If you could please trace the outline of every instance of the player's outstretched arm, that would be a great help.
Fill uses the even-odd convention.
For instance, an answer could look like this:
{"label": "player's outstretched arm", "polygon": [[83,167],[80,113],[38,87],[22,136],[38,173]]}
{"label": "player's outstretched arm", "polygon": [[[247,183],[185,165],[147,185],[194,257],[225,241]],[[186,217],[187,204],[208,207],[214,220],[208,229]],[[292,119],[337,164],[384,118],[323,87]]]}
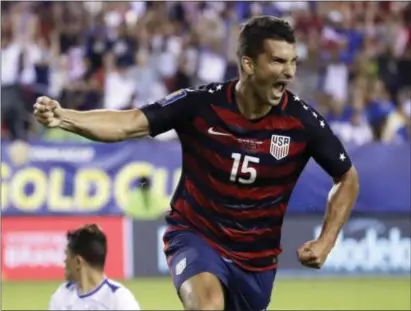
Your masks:
{"label": "player's outstretched arm", "polygon": [[116,142],[132,138],[136,138],[145,136],[149,134],[149,123],[144,113],[137,109],[121,111],[109,110],[76,111],[62,108],[58,102],[48,97],[44,96],[38,98],[34,106],[34,114],[37,120],[42,124],[53,129],[57,127],[67,131],[72,132],[95,141],[106,142]]}

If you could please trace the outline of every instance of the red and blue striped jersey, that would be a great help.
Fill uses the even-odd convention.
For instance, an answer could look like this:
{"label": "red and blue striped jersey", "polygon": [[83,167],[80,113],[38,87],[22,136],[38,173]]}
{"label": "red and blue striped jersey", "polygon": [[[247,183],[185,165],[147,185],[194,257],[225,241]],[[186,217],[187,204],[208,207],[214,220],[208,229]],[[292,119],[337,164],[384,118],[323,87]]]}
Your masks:
{"label": "red and blue striped jersey", "polygon": [[243,268],[250,271],[262,271],[275,268],[277,256],[281,253],[281,228],[289,199],[301,173],[311,157],[333,178],[341,177],[351,168],[351,162],[339,139],[335,136],[323,117],[315,110],[289,91],[284,93],[281,103],[273,108],[266,116],[257,120],[249,120],[240,113],[234,96],[236,80],[223,83],[214,83],[195,89],[184,89],[176,92],[159,101],[142,108],[149,122],[151,136],[155,136],[171,129],[175,129],[179,136],[182,148],[182,173],[180,181],[171,202],[171,210],[166,218],[169,228],[164,237],[167,246],[169,232],[176,230],[191,230],[199,234],[224,257],[230,259]]}

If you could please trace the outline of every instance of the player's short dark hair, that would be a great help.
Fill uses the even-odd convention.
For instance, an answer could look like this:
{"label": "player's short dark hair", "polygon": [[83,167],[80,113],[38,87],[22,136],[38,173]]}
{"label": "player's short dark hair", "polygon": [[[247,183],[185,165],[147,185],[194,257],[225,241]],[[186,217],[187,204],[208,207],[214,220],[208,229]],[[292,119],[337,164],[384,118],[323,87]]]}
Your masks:
{"label": "player's short dark hair", "polygon": [[240,58],[244,56],[247,56],[254,59],[263,52],[263,44],[266,39],[271,39],[282,40],[291,43],[296,43],[294,31],[287,21],[271,16],[258,16],[250,19],[243,25],[239,35],[239,39],[237,51],[237,56]]}
{"label": "player's short dark hair", "polygon": [[104,269],[107,253],[107,240],[106,236],[99,226],[95,224],[87,224],[77,229],[67,232],[68,249],[72,254],[81,256],[90,266],[103,270]]}

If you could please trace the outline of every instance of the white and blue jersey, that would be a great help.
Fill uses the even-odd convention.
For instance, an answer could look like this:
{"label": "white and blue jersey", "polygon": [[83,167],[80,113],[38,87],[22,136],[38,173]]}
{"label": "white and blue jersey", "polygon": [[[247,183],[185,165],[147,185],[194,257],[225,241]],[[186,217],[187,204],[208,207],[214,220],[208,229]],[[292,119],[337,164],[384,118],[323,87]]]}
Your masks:
{"label": "white and blue jersey", "polygon": [[102,283],[93,290],[87,293],[81,294],[75,282],[66,282],[60,285],[56,291],[52,296],[49,305],[49,310],[140,310],[139,303],[131,292],[121,284],[112,280],[105,278]]}

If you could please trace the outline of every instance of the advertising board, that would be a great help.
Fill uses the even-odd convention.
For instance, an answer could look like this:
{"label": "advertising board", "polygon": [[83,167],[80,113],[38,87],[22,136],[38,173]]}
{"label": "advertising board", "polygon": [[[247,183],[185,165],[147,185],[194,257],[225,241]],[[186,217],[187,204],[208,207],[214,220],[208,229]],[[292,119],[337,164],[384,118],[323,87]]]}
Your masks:
{"label": "advertising board", "polygon": [[[84,143],[30,142],[26,164],[16,163],[16,152],[11,142],[2,142],[1,155],[2,198],[1,211],[4,216],[33,215],[49,216],[96,215],[123,215],[128,206],[134,209],[136,219],[156,219],[169,208],[169,202],[181,176],[181,149],[178,141],[160,142],[153,140],[140,140],[114,144]],[[369,213],[401,214],[410,216],[410,145],[397,145],[371,144],[363,146],[346,146],[359,173],[361,190],[355,209],[356,212]],[[287,213],[292,214],[322,213],[328,192],[331,186],[331,180],[315,162],[310,160],[299,180],[291,198]],[[135,194],[139,184],[139,177],[150,177],[151,190],[156,198],[155,208],[145,208]],[[389,166],[374,163],[389,163]],[[374,176],[384,176],[383,180]],[[373,165],[368,161],[373,158]]]}
{"label": "advertising board", "polygon": [[56,280],[63,279],[64,275],[64,263],[67,231],[71,230],[88,223],[97,223],[107,235],[108,243],[108,255],[106,265],[106,272],[109,277],[123,279],[125,274],[124,267],[125,260],[124,253],[124,219],[119,217],[21,217],[3,217],[1,232],[2,278],[8,280]]}
{"label": "advertising board", "polygon": [[[409,275],[411,271],[411,219],[397,216],[353,217],[346,225],[341,233],[335,246],[321,270],[312,270],[301,266],[296,257],[296,251],[300,245],[308,240],[316,238],[321,230],[322,218],[318,216],[288,216],[284,224],[282,241],[283,251],[279,259],[279,274],[291,273],[295,274],[308,273],[316,274],[361,275],[368,274]],[[139,222],[135,221],[133,226],[134,246],[134,276],[150,276],[169,275],[168,268],[162,249],[163,245],[162,238],[165,228],[165,221]]]}

